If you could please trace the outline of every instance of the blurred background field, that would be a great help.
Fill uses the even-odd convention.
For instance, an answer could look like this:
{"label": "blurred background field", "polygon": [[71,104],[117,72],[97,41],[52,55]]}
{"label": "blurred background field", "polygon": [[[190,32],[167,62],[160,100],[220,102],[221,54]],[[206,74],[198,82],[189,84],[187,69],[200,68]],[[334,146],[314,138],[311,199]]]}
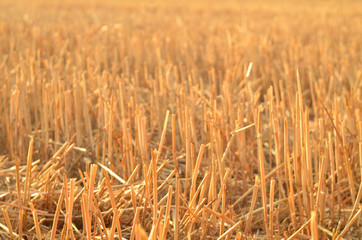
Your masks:
{"label": "blurred background field", "polygon": [[16,1],[0,0],[0,25],[0,238],[14,239],[20,235],[25,239],[255,239],[361,239],[362,149],[362,1],[215,1],[188,1],[184,0],[130,1]]}

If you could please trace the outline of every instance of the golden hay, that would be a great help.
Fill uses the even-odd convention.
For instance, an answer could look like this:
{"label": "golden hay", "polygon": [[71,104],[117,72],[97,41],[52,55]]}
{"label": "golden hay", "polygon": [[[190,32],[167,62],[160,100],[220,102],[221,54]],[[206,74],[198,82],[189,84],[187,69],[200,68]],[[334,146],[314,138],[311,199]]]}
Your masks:
{"label": "golden hay", "polygon": [[0,239],[47,239],[283,239],[359,239],[362,234],[361,220],[362,174],[362,1],[205,1],[170,0],[146,1],[33,1],[5,1],[0,2],[0,142]]}

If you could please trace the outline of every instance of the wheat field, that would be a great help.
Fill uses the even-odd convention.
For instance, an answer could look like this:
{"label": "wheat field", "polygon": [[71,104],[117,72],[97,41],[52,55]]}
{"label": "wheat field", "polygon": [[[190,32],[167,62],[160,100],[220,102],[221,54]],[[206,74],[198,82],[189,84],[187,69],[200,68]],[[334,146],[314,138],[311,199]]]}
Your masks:
{"label": "wheat field", "polygon": [[0,239],[276,239],[362,239],[362,2],[350,0],[340,1],[275,1],[198,0],[116,1],[85,0],[49,1],[44,0],[24,1],[0,0]]}

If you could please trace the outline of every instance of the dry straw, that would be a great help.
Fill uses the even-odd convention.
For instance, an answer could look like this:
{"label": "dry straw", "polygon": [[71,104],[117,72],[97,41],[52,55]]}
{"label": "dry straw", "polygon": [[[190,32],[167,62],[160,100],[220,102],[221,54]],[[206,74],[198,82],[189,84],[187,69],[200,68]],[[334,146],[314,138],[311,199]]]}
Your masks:
{"label": "dry straw", "polygon": [[29,7],[23,0],[16,4],[5,1],[0,2],[0,98],[0,238],[9,239],[266,239],[357,239],[361,236],[362,160],[362,79],[361,65],[362,19],[360,12],[362,5],[359,1],[330,2],[321,4],[309,1],[271,1],[262,4],[257,1],[179,1],[175,3],[159,0],[148,3],[118,1],[104,3],[99,1],[51,2],[41,0]]}

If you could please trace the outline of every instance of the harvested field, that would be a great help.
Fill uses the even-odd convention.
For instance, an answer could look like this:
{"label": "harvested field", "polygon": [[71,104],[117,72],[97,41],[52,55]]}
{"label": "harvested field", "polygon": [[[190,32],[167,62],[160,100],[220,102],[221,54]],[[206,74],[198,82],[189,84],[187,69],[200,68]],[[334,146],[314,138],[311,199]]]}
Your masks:
{"label": "harvested field", "polygon": [[56,1],[36,0],[30,2],[1,0],[0,9],[0,239],[274,239],[362,239],[362,1],[265,1],[207,0],[108,1],[94,0]]}

